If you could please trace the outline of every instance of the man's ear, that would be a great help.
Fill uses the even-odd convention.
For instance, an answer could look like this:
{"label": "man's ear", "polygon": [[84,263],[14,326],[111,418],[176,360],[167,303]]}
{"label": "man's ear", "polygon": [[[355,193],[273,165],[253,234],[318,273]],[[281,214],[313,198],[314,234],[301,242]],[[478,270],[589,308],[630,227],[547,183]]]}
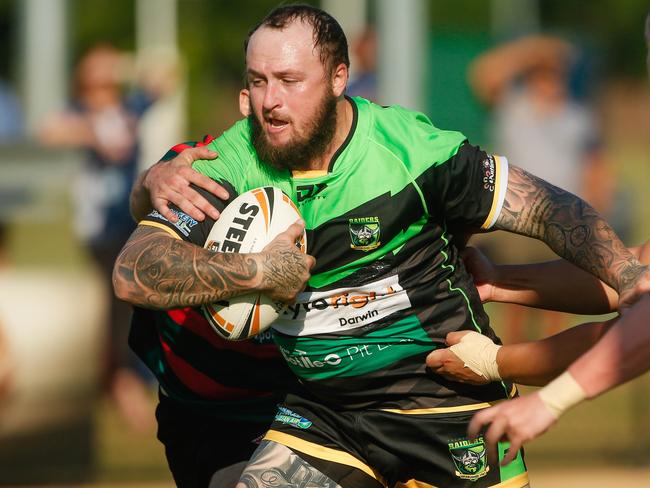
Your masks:
{"label": "man's ear", "polygon": [[341,63],[335,69],[332,76],[332,89],[333,93],[336,98],[342,96],[345,91],[348,82],[349,76],[349,72],[348,68],[345,64]]}
{"label": "man's ear", "polygon": [[250,94],[248,89],[242,89],[239,93],[239,108],[240,112],[244,117],[248,117],[251,111],[250,108]]}

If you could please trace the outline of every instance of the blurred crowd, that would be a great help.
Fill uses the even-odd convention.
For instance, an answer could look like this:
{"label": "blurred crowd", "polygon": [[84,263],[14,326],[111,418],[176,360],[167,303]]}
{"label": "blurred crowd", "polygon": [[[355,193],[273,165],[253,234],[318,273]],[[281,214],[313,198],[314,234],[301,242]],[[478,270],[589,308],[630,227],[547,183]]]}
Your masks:
{"label": "blurred crowd", "polygon": [[[182,119],[175,110],[182,90],[182,67],[177,57],[167,52],[154,52],[136,62],[132,56],[107,43],[98,43],[85,50],[75,65],[68,101],[64,109],[48,114],[28,133],[18,96],[8,83],[0,82],[0,145],[13,148],[35,144],[49,149],[75,151],[81,163],[68,187],[72,211],[72,219],[64,218],[64,226],[71,220],[73,234],[91,266],[90,274],[84,275],[86,289],[100,289],[101,301],[93,304],[100,314],[83,315],[84,306],[73,299],[55,305],[71,318],[70,330],[61,330],[56,338],[38,338],[51,341],[50,357],[41,360],[35,353],[26,352],[20,343],[24,340],[21,329],[30,326],[34,320],[28,312],[22,320],[0,303],[0,438],[23,428],[20,411],[26,412],[34,382],[23,372],[27,369],[43,369],[42,376],[57,376],[45,371],[50,363],[65,365],[66,357],[81,360],[91,351],[98,352],[93,364],[77,366],[95,373],[96,388],[92,387],[85,394],[102,391],[121,415],[121,419],[131,432],[150,435],[155,431],[154,396],[156,388],[148,371],[127,347],[131,309],[113,296],[111,277],[113,264],[124,242],[136,226],[129,213],[129,192],[139,170],[157,160],[170,144],[183,136]],[[20,210],[32,202],[22,200],[36,197],[29,188],[31,182],[25,181],[26,192],[3,185],[0,189],[0,282],[15,281],[12,274],[19,271],[12,264],[9,251],[12,225],[20,220]],[[27,284],[15,307],[29,306],[34,297],[34,290],[42,289],[45,271],[40,275],[31,268],[27,273],[33,285]],[[73,331],[72,323],[85,320],[101,321],[85,325],[92,333],[92,344],[69,336]],[[79,374],[68,372],[69,380],[62,379],[58,386],[60,390],[75,389],[67,383],[78,381]],[[64,340],[89,349],[71,353],[69,347],[61,348],[56,344]],[[33,428],[51,429],[43,419],[33,419]],[[36,323],[32,334],[43,335],[47,328]],[[69,283],[61,272],[58,287],[64,289]],[[51,322],[56,323],[57,311],[51,310]],[[155,114],[156,126],[149,120]],[[93,412],[80,412],[87,417]],[[76,403],[72,396],[67,403]]]}

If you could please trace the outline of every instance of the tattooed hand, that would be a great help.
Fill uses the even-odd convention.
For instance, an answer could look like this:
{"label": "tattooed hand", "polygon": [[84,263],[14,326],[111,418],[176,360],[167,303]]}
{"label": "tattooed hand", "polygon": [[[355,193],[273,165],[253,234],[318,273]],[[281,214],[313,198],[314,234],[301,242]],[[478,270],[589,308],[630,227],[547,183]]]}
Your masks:
{"label": "tattooed hand", "polygon": [[594,275],[619,292],[621,305],[628,305],[637,299],[639,294],[650,289],[650,275],[647,268],[641,265],[637,259],[623,244],[608,223],[587,203],[573,194],[556,187],[515,166],[509,166],[508,186],[503,207],[494,228],[529,236],[543,241],[557,254]]}
{"label": "tattooed hand", "polygon": [[310,269],[315,265],[315,259],[311,256],[301,252],[296,245],[304,230],[304,223],[294,223],[286,231],[279,235],[265,247],[261,254],[262,281],[259,289],[264,292],[272,299],[287,303],[294,302],[298,294],[303,291],[310,276]]}
{"label": "tattooed hand", "polygon": [[618,309],[623,313],[640,298],[645,294],[650,292],[650,267],[648,266],[638,265],[625,270],[626,286],[619,291],[619,300]]}

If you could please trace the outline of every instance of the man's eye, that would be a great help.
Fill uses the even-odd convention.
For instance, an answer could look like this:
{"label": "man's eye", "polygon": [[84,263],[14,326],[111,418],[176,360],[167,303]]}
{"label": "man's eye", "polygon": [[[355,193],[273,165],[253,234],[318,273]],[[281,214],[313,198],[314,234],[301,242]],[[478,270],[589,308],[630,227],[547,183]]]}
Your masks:
{"label": "man's eye", "polygon": [[256,87],[263,86],[264,82],[264,80],[262,79],[254,79],[251,81],[251,85]]}

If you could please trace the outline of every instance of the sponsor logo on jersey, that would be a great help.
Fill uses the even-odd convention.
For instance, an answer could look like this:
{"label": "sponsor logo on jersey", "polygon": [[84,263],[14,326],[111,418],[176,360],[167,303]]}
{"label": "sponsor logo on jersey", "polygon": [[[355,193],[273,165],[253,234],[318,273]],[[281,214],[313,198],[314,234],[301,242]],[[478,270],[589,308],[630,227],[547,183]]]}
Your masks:
{"label": "sponsor logo on jersey", "polygon": [[278,406],[278,412],[277,412],[274,420],[300,429],[307,429],[312,426],[312,422],[289,409],[282,406]]}
{"label": "sponsor logo on jersey", "polygon": [[[183,235],[187,237],[190,233],[192,228],[197,225],[198,222],[188,215],[181,211],[174,209],[170,209],[178,219],[176,223],[171,224],[178,229]],[[148,216],[168,222],[170,222],[164,216],[154,209]]]}
{"label": "sponsor logo on jersey", "polygon": [[495,159],[492,155],[488,155],[488,156],[482,163],[483,175],[483,185],[484,189],[489,191],[493,193],[495,188],[496,174],[496,164]]}
{"label": "sponsor logo on jersey", "polygon": [[328,338],[319,336],[313,337],[293,337],[275,334],[276,343],[283,357],[296,375],[304,380],[321,380],[334,377],[346,377],[361,376],[387,367],[405,358],[430,352],[435,346],[415,316],[409,316],[398,322],[371,332],[360,337],[339,335]]}
{"label": "sponsor logo on jersey", "polygon": [[[297,200],[299,204],[307,200],[313,199],[327,187],[327,183],[317,183],[319,184],[307,185],[300,185],[296,187],[297,195]],[[319,198],[323,198],[321,195]]]}
{"label": "sponsor logo on jersey", "polygon": [[462,439],[449,442],[448,446],[451,456],[456,468],[455,475],[463,479],[474,481],[486,475],[489,471],[489,467],[487,459],[487,452],[484,440],[482,436],[475,439]]}
{"label": "sponsor logo on jersey", "polygon": [[367,326],[395,312],[409,308],[411,304],[406,292],[401,286],[396,275],[363,286],[352,288],[343,288],[321,292],[309,292],[301,293],[295,303],[287,307],[273,325],[274,328],[288,335],[298,336],[321,333],[330,333]]}
{"label": "sponsor logo on jersey", "polygon": [[380,224],[379,217],[358,217],[349,219],[349,230],[351,241],[350,247],[355,250],[368,251],[376,249],[381,244],[380,239]]}

